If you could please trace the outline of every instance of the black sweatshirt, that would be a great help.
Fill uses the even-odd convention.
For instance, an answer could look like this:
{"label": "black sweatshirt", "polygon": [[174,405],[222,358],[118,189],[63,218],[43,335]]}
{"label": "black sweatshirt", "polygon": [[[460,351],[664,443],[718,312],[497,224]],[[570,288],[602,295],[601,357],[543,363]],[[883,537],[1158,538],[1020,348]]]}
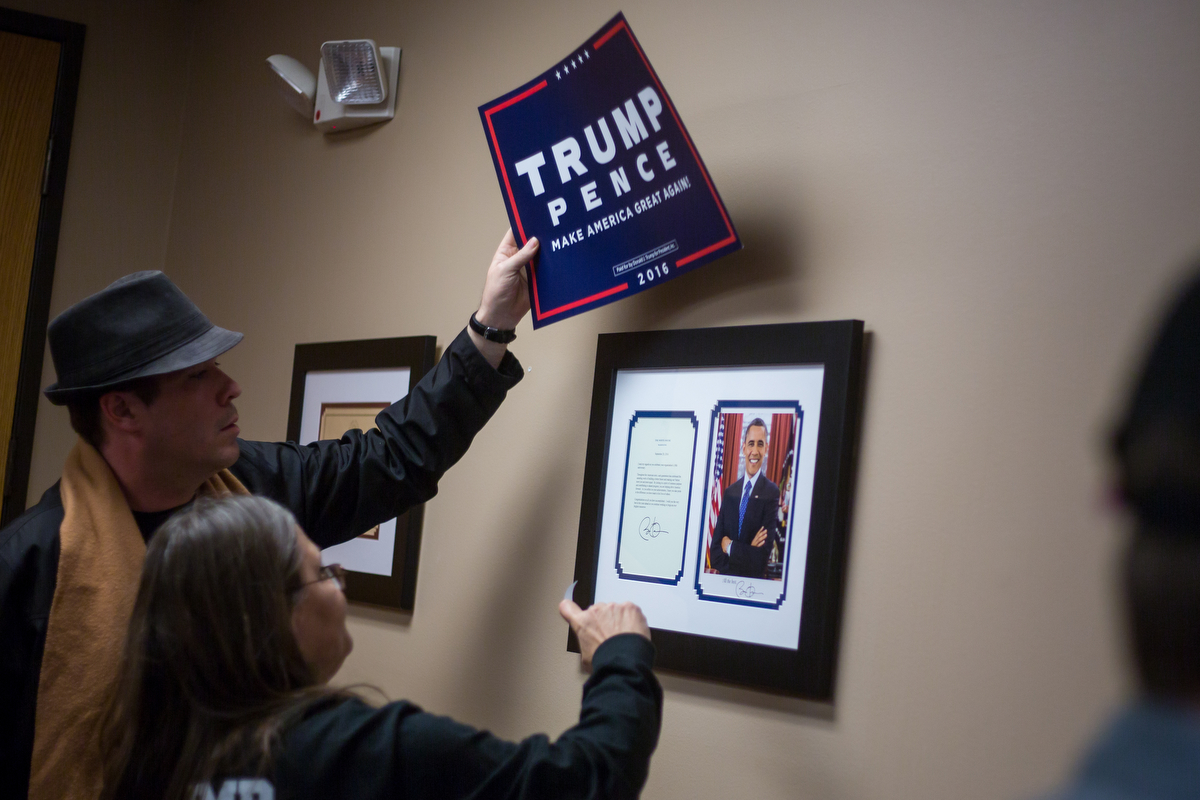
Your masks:
{"label": "black sweatshirt", "polygon": [[238,797],[283,800],[306,798],[437,800],[508,798],[515,800],[546,798],[612,800],[637,797],[646,781],[650,757],[660,730],[662,691],[652,672],[654,646],[641,635],[623,634],[605,641],[594,654],[592,674],[584,687],[579,722],[553,742],[540,733],[515,744],[401,701],[375,709],[358,700],[345,700],[312,712],[286,735],[271,777],[232,777],[196,791],[196,798]]}

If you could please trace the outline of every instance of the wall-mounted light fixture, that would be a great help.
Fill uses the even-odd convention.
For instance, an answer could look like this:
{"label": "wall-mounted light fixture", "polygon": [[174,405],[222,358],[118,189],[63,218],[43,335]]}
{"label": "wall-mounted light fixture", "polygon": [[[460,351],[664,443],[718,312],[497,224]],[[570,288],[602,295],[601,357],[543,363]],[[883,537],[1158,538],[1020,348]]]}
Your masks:
{"label": "wall-mounted light fixture", "polygon": [[401,47],[379,47],[370,39],[327,41],[321,45],[322,56],[317,77],[296,59],[280,54],[269,57],[267,61],[287,102],[302,115],[310,117],[317,128],[326,133],[347,130],[390,120],[395,114]]}

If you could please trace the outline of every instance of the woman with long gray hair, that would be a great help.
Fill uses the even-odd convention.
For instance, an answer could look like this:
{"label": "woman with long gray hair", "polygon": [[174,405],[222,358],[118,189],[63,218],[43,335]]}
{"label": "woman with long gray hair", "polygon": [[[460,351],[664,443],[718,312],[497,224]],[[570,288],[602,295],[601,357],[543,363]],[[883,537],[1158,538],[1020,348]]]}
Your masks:
{"label": "woman with long gray hair", "polygon": [[263,498],[241,497],[199,502],[166,522],[150,541],[125,648],[122,674],[101,734],[105,763],[104,797],[181,799],[328,797],[351,798],[626,798],[640,794],[660,726],[661,690],[651,670],[653,654],[644,617],[633,604],[597,604],[584,611],[568,600],[559,607],[580,640],[582,658],[593,670],[585,686],[579,723],[552,742],[542,734],[514,744],[399,701],[374,709],[352,693],[325,686],[351,649],[340,568],[320,566],[320,553],[282,506]]}

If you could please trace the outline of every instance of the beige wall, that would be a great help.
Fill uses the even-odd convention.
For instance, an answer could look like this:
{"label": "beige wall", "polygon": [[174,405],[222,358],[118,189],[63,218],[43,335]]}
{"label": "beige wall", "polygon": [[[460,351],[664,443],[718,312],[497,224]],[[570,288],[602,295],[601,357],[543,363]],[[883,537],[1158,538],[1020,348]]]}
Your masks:
{"label": "beige wall", "polygon": [[[1119,527],[1104,507],[1105,473],[1099,445],[1145,325],[1185,257],[1200,245],[1200,59],[1197,5],[1183,2],[896,3],[642,0],[622,6],[696,140],[744,240],[746,250],[653,291],[534,333],[525,323],[514,349],[530,372],[427,507],[415,616],[356,610],[351,624],[358,646],[341,674],[512,738],[571,724],[582,680],[554,607],[573,571],[595,336],[609,331],[860,317],[874,333],[836,705],[829,708],[668,676],[664,724],[646,797],[1017,798],[1055,781],[1125,687],[1108,579]],[[475,107],[535,76],[577,45],[617,9],[578,2],[309,3],[206,2],[171,12],[63,2],[91,25],[55,293],[55,311],[130,268],[163,266],[219,324],[246,331],[246,342],[222,360],[243,385],[242,427],[248,437],[283,438],[295,342],[431,333],[447,344],[476,304],[485,266],[507,222]],[[315,67],[320,41],[357,35],[404,47],[397,119],[367,132],[322,138],[277,98],[262,59],[284,51]],[[59,413],[40,420],[33,492],[51,483],[68,441]],[[137,69],[120,43],[160,29],[173,58],[159,69]],[[133,71],[151,83],[133,98],[120,92]]]}
{"label": "beige wall", "polygon": [[[190,4],[149,0],[2,0],[7,7],[85,24],[87,28],[50,310],[51,318],[73,303],[129,272],[163,268],[173,203],[176,166],[179,158],[190,43]],[[65,411],[40,399],[27,502],[34,503],[57,478],[66,455],[74,440]],[[43,387],[55,381],[47,349],[43,371]]]}

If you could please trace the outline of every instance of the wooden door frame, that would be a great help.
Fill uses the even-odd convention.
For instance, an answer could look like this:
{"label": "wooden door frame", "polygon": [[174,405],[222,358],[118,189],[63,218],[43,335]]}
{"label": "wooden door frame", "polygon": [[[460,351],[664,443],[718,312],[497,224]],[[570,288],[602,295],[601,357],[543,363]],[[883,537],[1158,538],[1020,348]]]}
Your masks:
{"label": "wooden door frame", "polygon": [[24,511],[27,493],[37,411],[40,396],[47,327],[73,124],[81,71],[86,26],[35,14],[0,8],[0,31],[58,42],[61,46],[50,132],[51,149],[45,174],[37,230],[13,416],[12,439],[6,443],[0,442],[7,458],[3,491],[3,508],[0,512],[0,528]]}

